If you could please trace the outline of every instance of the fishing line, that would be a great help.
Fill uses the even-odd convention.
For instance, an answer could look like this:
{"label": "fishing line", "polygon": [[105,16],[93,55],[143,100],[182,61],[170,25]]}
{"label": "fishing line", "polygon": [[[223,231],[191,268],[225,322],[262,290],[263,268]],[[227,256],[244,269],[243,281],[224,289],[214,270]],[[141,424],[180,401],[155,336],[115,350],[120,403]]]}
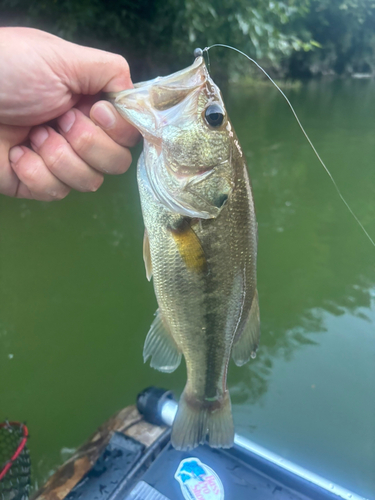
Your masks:
{"label": "fishing line", "polygon": [[321,158],[309,137],[301,123],[291,103],[287,97],[284,93],[271,77],[256,61],[240,50],[231,46],[223,44],[214,44],[209,47],[205,47],[202,52],[206,52],[208,61],[208,70],[210,65],[208,52],[211,48],[216,47],[222,47],[230,49],[235,51],[246,57],[249,61],[255,64],[257,68],[261,70],[263,73],[276,88],[280,93],[286,101],[294,116],[300,128],[312,149],[316,156],[328,175],[332,182],[339,196],[349,211],[360,227],[375,248],[375,243],[345,199],[332,175]]}

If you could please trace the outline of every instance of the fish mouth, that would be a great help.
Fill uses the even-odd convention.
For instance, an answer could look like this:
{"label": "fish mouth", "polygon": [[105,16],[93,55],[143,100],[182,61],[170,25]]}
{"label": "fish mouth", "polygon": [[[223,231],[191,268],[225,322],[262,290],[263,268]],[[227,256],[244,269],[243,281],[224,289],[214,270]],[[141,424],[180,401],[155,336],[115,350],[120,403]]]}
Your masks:
{"label": "fish mouth", "polygon": [[135,83],[133,88],[117,92],[104,93],[104,97],[115,105],[126,104],[126,102],[132,100],[135,96],[145,93],[149,93],[151,89],[155,89],[154,94],[160,93],[160,102],[155,104],[160,106],[164,98],[168,103],[168,96],[163,95],[166,93],[188,93],[205,83],[208,74],[203,57],[197,57],[192,65],[184,69],[164,77],[157,77],[147,81]]}
{"label": "fish mouth", "polygon": [[150,141],[152,137],[157,138],[159,134],[159,128],[167,123],[169,119],[168,114],[170,109],[173,114],[172,108],[177,109],[177,105],[183,101],[186,97],[200,90],[205,84],[209,76],[203,57],[199,56],[195,60],[191,66],[170,75],[135,84],[134,88],[115,93],[106,93],[105,98],[111,102],[122,116],[142,133]]}

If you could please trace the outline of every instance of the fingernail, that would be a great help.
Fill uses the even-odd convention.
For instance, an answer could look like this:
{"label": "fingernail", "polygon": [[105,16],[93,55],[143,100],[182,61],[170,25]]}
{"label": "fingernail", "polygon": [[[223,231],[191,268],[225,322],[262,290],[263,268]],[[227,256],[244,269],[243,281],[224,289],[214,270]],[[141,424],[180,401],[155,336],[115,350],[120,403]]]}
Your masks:
{"label": "fingernail", "polygon": [[76,116],[73,110],[69,110],[68,112],[61,116],[58,120],[58,124],[62,131],[65,133],[69,132],[75,121],[76,117]]}
{"label": "fingernail", "polygon": [[33,145],[37,148],[40,148],[44,143],[49,136],[49,134],[46,128],[44,127],[38,127],[34,129],[33,129],[30,135],[30,140]]}
{"label": "fingernail", "polygon": [[111,109],[109,104],[101,103],[97,103],[99,104],[94,105],[91,112],[91,116],[97,124],[105,128],[110,128],[115,124],[116,118],[112,110]]}
{"label": "fingernail", "polygon": [[17,163],[22,156],[24,155],[24,151],[21,147],[17,146],[14,147],[9,150],[9,159],[11,163]]}

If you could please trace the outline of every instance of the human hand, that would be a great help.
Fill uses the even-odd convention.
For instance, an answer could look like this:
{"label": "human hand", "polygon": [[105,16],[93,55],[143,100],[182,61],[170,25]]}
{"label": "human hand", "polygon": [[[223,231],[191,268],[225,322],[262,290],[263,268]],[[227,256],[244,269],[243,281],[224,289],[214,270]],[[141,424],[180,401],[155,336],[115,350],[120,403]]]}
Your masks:
{"label": "human hand", "polygon": [[[121,117],[110,103],[97,100],[100,92],[116,92],[132,87],[128,64],[121,56],[71,43],[44,32],[28,28],[0,28],[0,193],[10,196],[47,201],[64,198],[72,188],[81,191],[96,191],[103,182],[103,174],[121,174],[127,170],[131,162],[131,155],[128,148],[138,141],[139,133]],[[54,127],[45,123],[58,119]]]}

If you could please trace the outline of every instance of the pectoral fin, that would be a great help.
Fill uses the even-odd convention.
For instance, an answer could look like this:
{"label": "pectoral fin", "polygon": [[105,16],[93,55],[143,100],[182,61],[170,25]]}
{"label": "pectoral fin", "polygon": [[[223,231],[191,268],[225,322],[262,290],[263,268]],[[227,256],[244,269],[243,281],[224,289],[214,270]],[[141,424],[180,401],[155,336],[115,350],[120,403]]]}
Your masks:
{"label": "pectoral fin", "polygon": [[145,265],[147,279],[150,281],[153,273],[152,270],[152,266],[150,249],[150,245],[147,231],[146,228],[144,232],[143,247],[143,257]]}
{"label": "pectoral fin", "polygon": [[151,356],[150,366],[160,371],[170,373],[174,371],[179,366],[181,359],[181,354],[172,336],[165,326],[160,312],[157,310],[155,319],[152,324],[146,338],[143,353],[144,363]]}
{"label": "pectoral fin", "polygon": [[176,244],[181,257],[187,268],[198,272],[202,272],[206,270],[207,264],[206,256],[201,243],[195,232],[186,220],[177,230],[171,229],[171,233]]}
{"label": "pectoral fin", "polygon": [[256,350],[259,344],[260,330],[259,304],[258,299],[258,293],[256,289],[253,299],[248,320],[244,327],[242,334],[234,344],[232,350],[232,357],[237,366],[241,366],[248,362],[251,357],[255,357]]}

